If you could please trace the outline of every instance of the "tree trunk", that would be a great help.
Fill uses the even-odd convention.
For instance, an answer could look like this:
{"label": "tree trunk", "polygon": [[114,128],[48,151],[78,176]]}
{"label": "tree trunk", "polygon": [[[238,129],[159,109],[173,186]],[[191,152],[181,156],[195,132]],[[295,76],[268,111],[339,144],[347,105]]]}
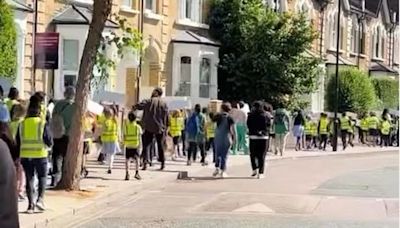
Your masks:
{"label": "tree trunk", "polygon": [[93,7],[93,14],[86,42],[84,48],[80,64],[76,93],[75,102],[76,109],[73,117],[69,140],[68,148],[64,163],[62,179],[61,180],[57,187],[58,189],[73,190],[79,190],[80,184],[80,176],[82,159],[83,143],[83,122],[85,114],[87,110],[87,104],[89,93],[91,76],[95,62],[96,55],[101,39],[103,30],[105,26],[105,23],[111,11],[112,4],[112,0],[95,0]]}

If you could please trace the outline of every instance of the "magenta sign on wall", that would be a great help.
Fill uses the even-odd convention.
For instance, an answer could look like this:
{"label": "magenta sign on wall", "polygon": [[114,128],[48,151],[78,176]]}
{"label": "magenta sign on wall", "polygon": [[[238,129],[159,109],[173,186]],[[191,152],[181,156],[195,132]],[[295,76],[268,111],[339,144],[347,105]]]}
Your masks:
{"label": "magenta sign on wall", "polygon": [[58,57],[59,37],[59,33],[51,32],[48,32],[44,33],[36,33],[35,46],[35,65],[36,69],[58,69]]}

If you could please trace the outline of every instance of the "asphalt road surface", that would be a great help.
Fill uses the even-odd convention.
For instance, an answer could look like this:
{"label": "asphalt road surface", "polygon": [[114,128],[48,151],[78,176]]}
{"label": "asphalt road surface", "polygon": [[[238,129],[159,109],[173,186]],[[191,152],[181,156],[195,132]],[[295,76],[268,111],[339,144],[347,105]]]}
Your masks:
{"label": "asphalt road surface", "polygon": [[91,216],[87,216],[68,223],[70,227],[93,228],[105,227],[109,228],[136,227],[175,227],[179,228],[222,227],[232,228],[253,227],[291,228],[298,227],[319,227],[328,228],[333,227],[390,228],[399,226],[399,164],[398,152],[386,152],[382,153],[334,156],[278,160],[269,162],[265,179],[258,179],[250,178],[250,164],[237,166],[229,167],[229,177],[224,179],[215,179],[210,177],[213,170],[211,166],[207,169],[193,175],[187,180],[177,180],[161,188],[154,188],[131,196],[92,212]]}

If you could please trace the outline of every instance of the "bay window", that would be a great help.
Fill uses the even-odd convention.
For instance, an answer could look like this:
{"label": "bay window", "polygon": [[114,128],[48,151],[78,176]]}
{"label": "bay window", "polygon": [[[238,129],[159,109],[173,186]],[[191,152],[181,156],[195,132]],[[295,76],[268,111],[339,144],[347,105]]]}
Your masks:
{"label": "bay window", "polygon": [[182,56],[180,62],[180,77],[179,88],[179,92],[178,92],[180,96],[191,96],[191,90],[190,92],[191,82],[191,58],[187,56]]}

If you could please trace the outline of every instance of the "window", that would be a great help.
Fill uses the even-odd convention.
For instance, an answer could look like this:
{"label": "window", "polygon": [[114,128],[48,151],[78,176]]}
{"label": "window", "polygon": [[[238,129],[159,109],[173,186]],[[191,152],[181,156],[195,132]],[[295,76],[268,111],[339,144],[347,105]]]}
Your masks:
{"label": "window", "polygon": [[75,87],[76,85],[76,75],[64,75],[64,86],[66,87],[71,86]]}
{"label": "window", "polygon": [[395,64],[399,64],[399,50],[400,52],[399,47],[400,49],[399,44],[399,32],[396,32],[394,35],[394,46],[393,44],[394,50],[393,48],[394,54],[394,62]]}
{"label": "window", "polygon": [[[340,50],[347,50],[347,40],[345,36],[346,22],[345,17],[340,18],[341,21],[340,22],[340,35],[339,33],[340,37]],[[337,16],[336,17],[337,19]],[[337,27],[337,24],[336,25]]]}
{"label": "window", "polygon": [[364,23],[362,23],[360,29],[361,29],[360,46],[360,52],[361,54],[365,54],[365,50],[366,34],[366,28]]}
{"label": "window", "polygon": [[375,27],[373,31],[373,45],[372,49],[373,53],[373,58],[377,58],[382,59],[384,58],[385,38],[384,29],[381,25],[379,25]]}
{"label": "window", "polygon": [[353,17],[352,20],[351,37],[351,52],[356,53],[358,54],[359,50],[360,40],[360,29],[358,21],[359,20],[355,17]]}
{"label": "window", "polygon": [[145,9],[154,13],[157,13],[157,0],[145,0]]}
{"label": "window", "polygon": [[132,5],[133,0],[122,0],[122,4],[121,5],[128,8],[133,8],[133,3]]}
{"label": "window", "polygon": [[185,57],[181,57],[180,77],[179,92],[178,92],[180,96],[190,96],[191,94],[190,88],[191,86],[191,59],[190,57],[184,56]]}
{"label": "window", "polygon": [[209,0],[180,0],[180,3],[181,19],[184,19],[199,23],[206,23],[207,21],[209,9]]}
{"label": "window", "polygon": [[79,41],[77,40],[72,40],[64,39],[63,42],[63,69],[66,70],[72,71],[76,71],[78,70],[79,60]]}
{"label": "window", "polygon": [[281,0],[264,0],[263,3],[269,5],[271,8],[272,9],[276,12],[281,12],[282,9],[281,4]]}
{"label": "window", "polygon": [[326,31],[327,36],[328,44],[329,49],[336,50],[337,46],[337,23],[336,25],[337,19],[337,13],[335,12],[328,16],[328,31]]}
{"label": "window", "polygon": [[304,13],[308,21],[312,21],[312,7],[310,3],[306,0],[300,0],[296,6],[296,12],[299,13]]}
{"label": "window", "polygon": [[209,98],[210,96],[210,84],[211,72],[211,68],[210,59],[204,58],[203,58],[200,65],[200,91],[199,93],[200,97],[205,98]]}

